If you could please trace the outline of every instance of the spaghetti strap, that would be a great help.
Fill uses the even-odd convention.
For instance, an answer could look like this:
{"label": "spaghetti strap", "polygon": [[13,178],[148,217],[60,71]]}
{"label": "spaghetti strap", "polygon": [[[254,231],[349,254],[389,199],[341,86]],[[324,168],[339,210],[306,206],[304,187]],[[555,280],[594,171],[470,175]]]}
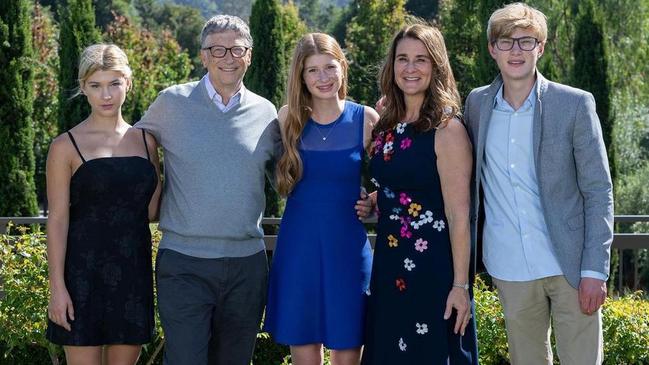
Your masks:
{"label": "spaghetti strap", "polygon": [[67,133],[73,145],[81,159],[84,164],[86,161],[85,159],[81,153],[75,140],[73,136],[70,131],[67,131]]}
{"label": "spaghetti strap", "polygon": [[147,155],[147,160],[151,161],[150,160],[150,156],[147,143],[146,141],[146,137],[145,130],[143,129],[141,129],[145,148]]}

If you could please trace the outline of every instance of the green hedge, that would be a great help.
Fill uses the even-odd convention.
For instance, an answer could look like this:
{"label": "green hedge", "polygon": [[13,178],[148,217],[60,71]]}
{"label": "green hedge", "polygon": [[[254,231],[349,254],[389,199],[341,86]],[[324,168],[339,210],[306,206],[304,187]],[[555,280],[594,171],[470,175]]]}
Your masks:
{"label": "green hedge", "polygon": [[[49,294],[48,290],[45,236],[37,233],[31,234],[24,231],[20,236],[0,235],[0,277],[3,281],[0,303],[0,364],[43,364],[63,362],[63,353],[60,347],[52,345],[44,338],[46,323],[46,308]],[[605,363],[612,365],[649,364],[649,299],[639,292],[615,299],[608,298],[603,308],[605,351]],[[475,292],[480,358],[481,365],[507,364],[507,347],[503,314],[497,295],[479,278],[475,286]],[[290,364],[288,348],[274,343],[266,333],[260,333],[253,361],[254,365],[271,365]],[[163,341],[158,321],[158,336],[155,341],[144,348],[139,364],[161,364]],[[160,234],[155,230],[154,242],[158,242]]]}

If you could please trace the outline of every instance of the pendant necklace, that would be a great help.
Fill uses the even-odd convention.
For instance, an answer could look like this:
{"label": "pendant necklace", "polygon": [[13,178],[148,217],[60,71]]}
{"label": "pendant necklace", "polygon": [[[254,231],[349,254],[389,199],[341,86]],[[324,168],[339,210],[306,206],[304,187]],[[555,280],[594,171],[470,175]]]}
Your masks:
{"label": "pendant necklace", "polygon": [[340,117],[333,122],[333,125],[326,135],[322,134],[322,133],[320,130],[320,124],[319,124],[312,119],[315,125],[315,128],[318,133],[322,139],[322,141],[326,141],[327,139],[331,134],[337,125],[337,124],[340,119]]}

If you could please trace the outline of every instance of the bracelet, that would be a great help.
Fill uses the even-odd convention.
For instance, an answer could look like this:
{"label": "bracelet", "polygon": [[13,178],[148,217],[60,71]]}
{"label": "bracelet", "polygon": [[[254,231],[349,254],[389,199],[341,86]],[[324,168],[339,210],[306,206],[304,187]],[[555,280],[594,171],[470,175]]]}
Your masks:
{"label": "bracelet", "polygon": [[468,290],[469,288],[469,284],[467,283],[463,284],[453,283],[452,286],[454,287],[461,288],[465,290]]}

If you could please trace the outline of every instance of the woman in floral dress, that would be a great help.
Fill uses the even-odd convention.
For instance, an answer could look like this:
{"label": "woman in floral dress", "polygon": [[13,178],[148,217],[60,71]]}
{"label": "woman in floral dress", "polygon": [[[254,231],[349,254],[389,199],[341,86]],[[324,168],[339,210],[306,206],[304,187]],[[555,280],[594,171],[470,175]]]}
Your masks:
{"label": "woman in floral dress", "polygon": [[436,28],[417,24],[404,27],[395,37],[381,74],[381,88],[384,95],[382,115],[375,129],[370,165],[372,180],[377,188],[379,218],[368,305],[368,315],[363,365],[477,364],[477,343],[472,312],[469,271],[471,253],[469,227],[469,189],[472,165],[471,148],[464,126],[455,116],[459,114],[460,101],[441,34]]}

